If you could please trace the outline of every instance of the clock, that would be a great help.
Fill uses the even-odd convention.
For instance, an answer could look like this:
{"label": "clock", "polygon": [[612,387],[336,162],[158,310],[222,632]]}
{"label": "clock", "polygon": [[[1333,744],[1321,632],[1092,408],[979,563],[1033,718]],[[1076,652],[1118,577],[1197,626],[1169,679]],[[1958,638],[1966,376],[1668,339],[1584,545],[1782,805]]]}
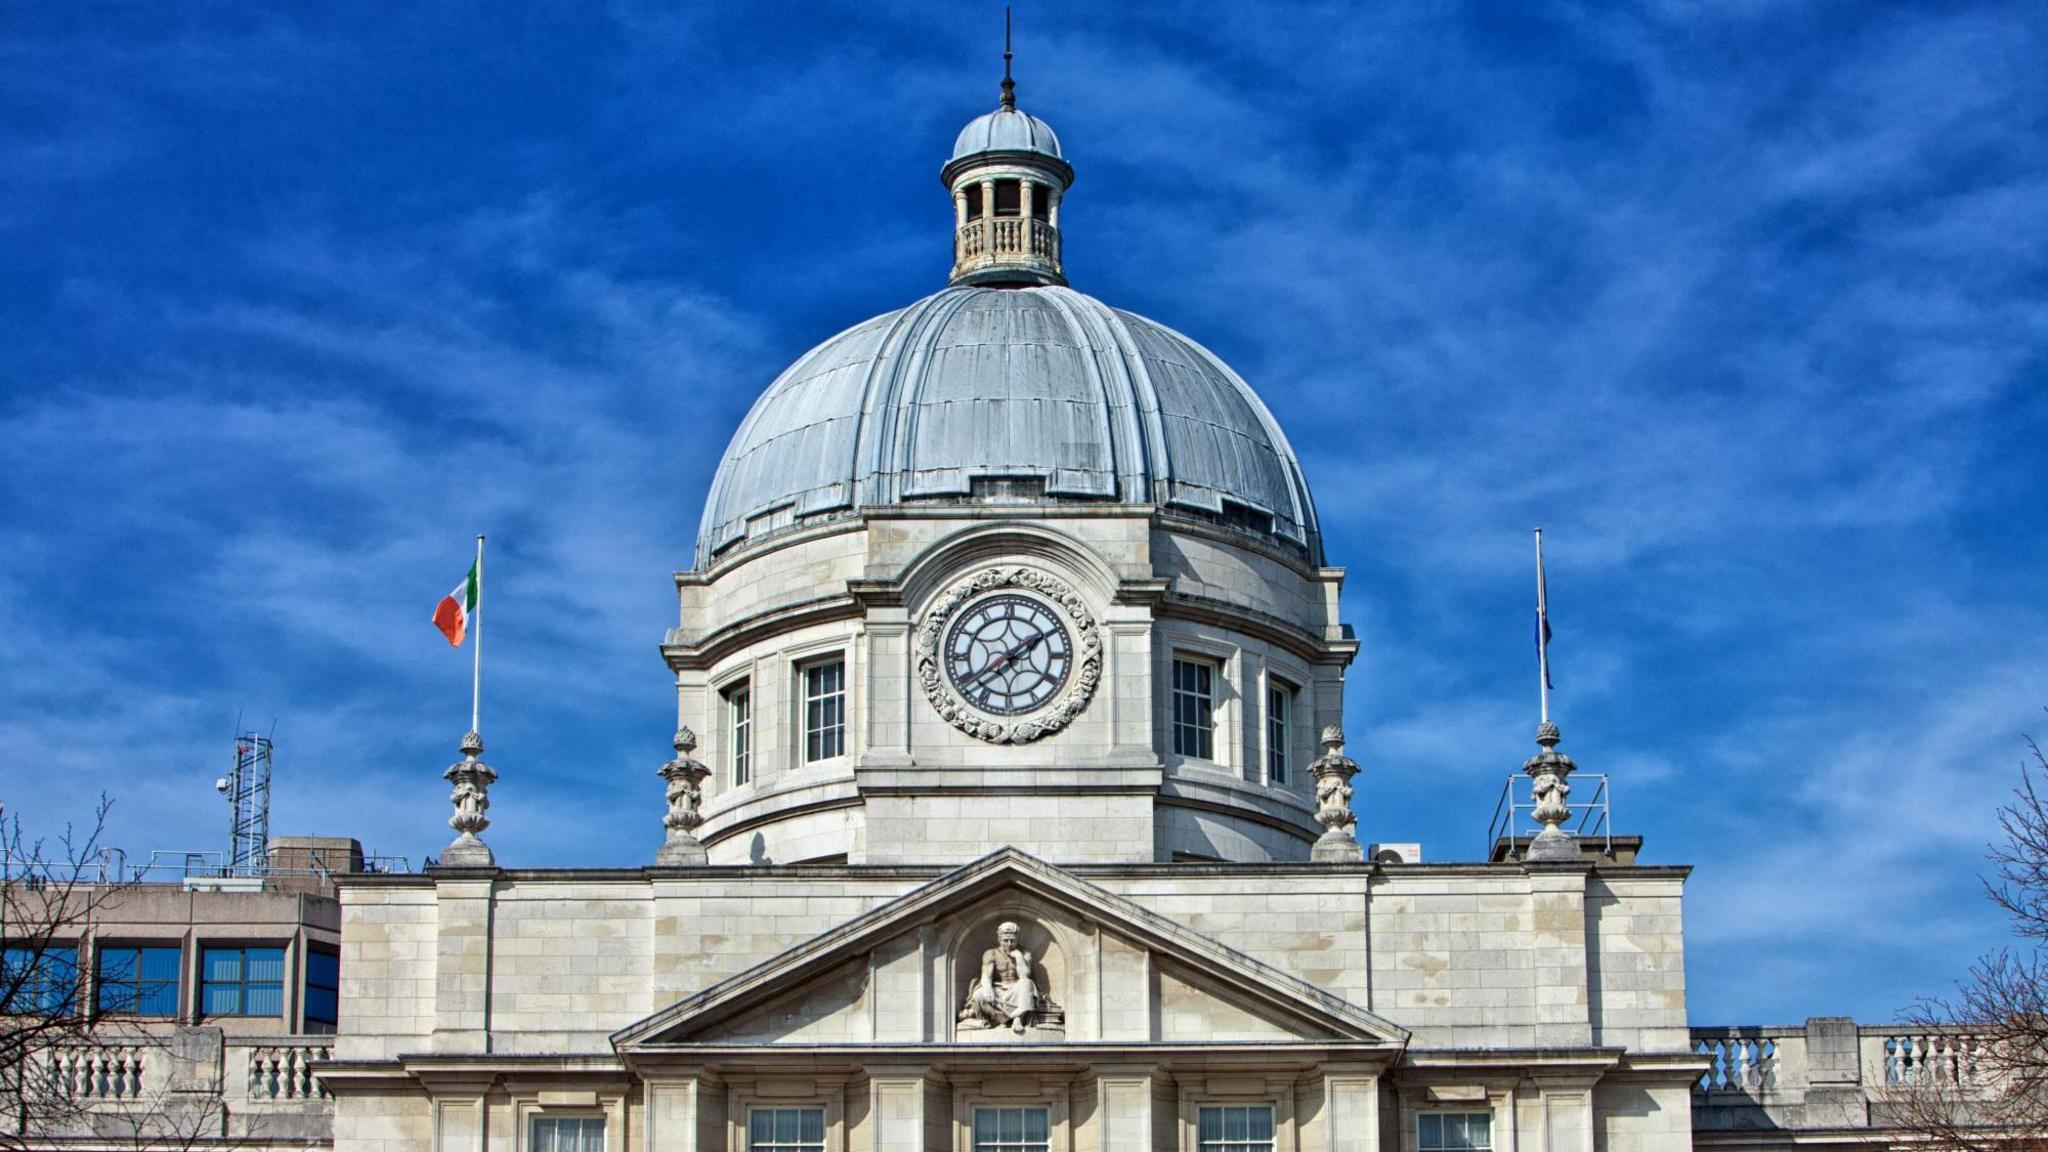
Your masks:
{"label": "clock", "polygon": [[992,715],[1013,716],[1037,710],[1047,704],[1065,684],[1073,666],[1073,645],[1070,635],[1053,606],[1031,595],[1004,592],[973,603],[957,614],[945,636],[945,670],[952,687],[967,704]]}
{"label": "clock", "polygon": [[1101,641],[1095,620],[1085,600],[1064,582],[1032,567],[998,567],[977,572],[938,594],[917,620],[914,645],[916,677],[935,710],[953,726],[978,739],[1003,744],[1030,742],[1066,727],[1089,703],[1101,674]]}

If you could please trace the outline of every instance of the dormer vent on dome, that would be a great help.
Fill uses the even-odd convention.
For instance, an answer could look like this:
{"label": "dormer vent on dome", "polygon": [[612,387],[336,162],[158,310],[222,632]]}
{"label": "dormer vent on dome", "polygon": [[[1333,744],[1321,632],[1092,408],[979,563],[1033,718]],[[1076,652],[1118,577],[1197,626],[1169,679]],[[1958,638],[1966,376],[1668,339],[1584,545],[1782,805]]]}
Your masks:
{"label": "dormer vent on dome", "polygon": [[1064,285],[1059,218],[1061,202],[1075,175],[1062,156],[1058,139],[1049,124],[1017,109],[1006,37],[1005,72],[998,110],[973,119],[958,135],[952,156],[940,176],[954,199],[955,230],[951,285]]}

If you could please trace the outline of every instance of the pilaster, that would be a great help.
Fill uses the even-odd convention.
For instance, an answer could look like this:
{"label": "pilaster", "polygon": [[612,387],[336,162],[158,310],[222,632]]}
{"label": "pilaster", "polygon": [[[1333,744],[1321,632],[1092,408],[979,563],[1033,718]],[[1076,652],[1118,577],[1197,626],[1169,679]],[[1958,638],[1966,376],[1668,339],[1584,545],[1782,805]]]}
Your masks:
{"label": "pilaster", "polygon": [[433,1051],[476,1054],[489,1051],[489,1014],[494,871],[436,876],[437,919]]}
{"label": "pilaster", "polygon": [[1154,1083],[1159,1073],[1152,1065],[1105,1065],[1097,1069],[1099,1149],[1103,1152],[1155,1152]]}
{"label": "pilaster", "polygon": [[1379,1074],[1375,1069],[1342,1065],[1327,1065],[1322,1069],[1325,1116],[1314,1152],[1380,1152]]}
{"label": "pilaster", "polygon": [[872,1133],[872,1145],[876,1150],[929,1148],[928,1129],[939,1119],[927,1113],[934,1095],[927,1090],[933,1081],[929,1067],[920,1065],[877,1065],[868,1068],[869,1122]]}
{"label": "pilaster", "polygon": [[1534,1041],[1540,1047],[1584,1047],[1592,1044],[1585,902],[1590,866],[1578,863],[1558,864],[1528,864],[1531,898],[1531,968],[1535,1026]]}

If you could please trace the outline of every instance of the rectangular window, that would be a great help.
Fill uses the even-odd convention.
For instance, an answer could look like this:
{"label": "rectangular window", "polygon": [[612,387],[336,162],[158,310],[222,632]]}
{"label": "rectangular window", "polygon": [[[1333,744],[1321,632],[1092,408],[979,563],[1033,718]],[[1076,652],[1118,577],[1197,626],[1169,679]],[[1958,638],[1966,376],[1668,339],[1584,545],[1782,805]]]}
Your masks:
{"label": "rectangular window", "polygon": [[1049,1152],[1049,1113],[1047,1108],[974,1108],[973,1152]]}
{"label": "rectangular window", "polygon": [[1199,1108],[1197,1152],[1274,1152],[1274,1116],[1272,1107],[1267,1105],[1206,1107]]}
{"label": "rectangular window", "polygon": [[966,212],[968,221],[980,220],[983,214],[983,195],[981,185],[977,183],[970,183],[965,190]]}
{"label": "rectangular window", "polygon": [[175,1016],[178,1008],[181,948],[174,946],[100,946],[97,953],[96,1005],[98,1013],[161,1017]]}
{"label": "rectangular window", "polygon": [[601,1117],[576,1117],[536,1116],[532,1122],[532,1152],[604,1152],[605,1120]]}
{"label": "rectangular window", "polygon": [[1289,738],[1293,716],[1295,689],[1281,681],[1270,680],[1268,692],[1267,725],[1267,763],[1268,783],[1272,785],[1285,785],[1289,777],[1289,762],[1293,753]]}
{"label": "rectangular window", "polygon": [[825,1145],[823,1108],[750,1108],[747,1152],[823,1152]]}
{"label": "rectangular window", "polygon": [[1491,1112],[1426,1113],[1418,1116],[1418,1152],[1491,1152]]}
{"label": "rectangular window", "polygon": [[0,1017],[11,1015],[56,1017],[79,1015],[77,997],[78,967],[76,946],[68,943],[47,943],[40,945],[10,945],[0,955]]}
{"label": "rectangular window", "polygon": [[742,682],[725,692],[727,722],[729,779],[735,788],[751,781],[751,699],[750,684]]}
{"label": "rectangular window", "polygon": [[1051,191],[1049,186],[1042,184],[1033,184],[1032,217],[1037,220],[1045,221],[1049,219]]}
{"label": "rectangular window", "polygon": [[1215,666],[1207,662],[1176,658],[1173,663],[1173,748],[1177,755],[1214,760],[1214,692]]}
{"label": "rectangular window", "polygon": [[201,1011],[203,1016],[283,1016],[283,990],[284,961],[282,947],[206,947],[201,952]]}
{"label": "rectangular window", "polygon": [[845,691],[845,666],[842,658],[809,665],[803,669],[805,762],[812,763],[844,755],[846,710]]}
{"label": "rectangular window", "polygon": [[339,957],[336,953],[314,949],[306,952],[304,1015],[308,1025],[323,1025],[331,1030],[338,1022]]}

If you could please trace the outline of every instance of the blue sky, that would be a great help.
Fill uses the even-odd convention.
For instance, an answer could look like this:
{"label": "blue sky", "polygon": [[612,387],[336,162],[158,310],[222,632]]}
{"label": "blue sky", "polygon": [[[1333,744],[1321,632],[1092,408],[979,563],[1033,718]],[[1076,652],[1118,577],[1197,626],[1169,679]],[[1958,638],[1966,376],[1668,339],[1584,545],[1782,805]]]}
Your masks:
{"label": "blue sky", "polygon": [[[1258,386],[1302,454],[1363,647],[1347,701],[1364,839],[1422,841],[1433,859],[1475,858],[1502,780],[1533,748],[1529,527],[1549,529],[1559,721],[1583,770],[1613,775],[1619,826],[1648,837],[1648,860],[1691,863],[1687,936],[1696,1022],[1785,1022],[1829,1012],[1883,1020],[2004,937],[1975,880],[2048,687],[2048,21],[2040,4],[1463,5],[1424,0],[1363,6],[1029,4],[1018,14],[1020,104],[1056,124],[1080,176],[1063,214],[1074,286],[1193,334]],[[0,13],[0,802],[44,832],[114,795],[113,839],[131,849],[220,847],[227,814],[214,792],[238,713],[278,738],[274,831],[348,834],[415,861],[447,842],[444,767],[466,722],[468,665],[426,623],[481,530],[492,534],[485,731],[500,774],[488,837],[507,865],[641,864],[656,847],[674,694],[657,653],[715,460],[754,394],[807,346],[943,284],[950,207],[936,177],[958,125],[995,103],[998,5],[713,5],[95,6],[49,3]]]}

